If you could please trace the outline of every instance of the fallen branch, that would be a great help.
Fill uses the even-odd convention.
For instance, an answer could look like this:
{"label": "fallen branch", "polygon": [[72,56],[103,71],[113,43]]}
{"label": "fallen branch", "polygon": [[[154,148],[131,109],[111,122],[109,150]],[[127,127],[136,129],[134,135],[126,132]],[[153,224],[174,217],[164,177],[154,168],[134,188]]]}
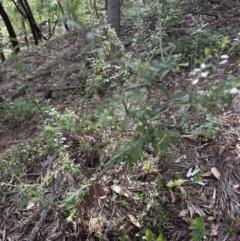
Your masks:
{"label": "fallen branch", "polygon": [[[47,210],[44,210],[39,221],[35,224],[35,226],[32,231],[30,236],[27,241],[34,241],[36,237],[36,236],[41,228],[43,223],[47,217],[52,208],[53,205],[51,204],[49,204],[46,209]],[[57,177],[54,187],[53,194],[53,203],[56,198],[58,193],[59,187],[60,179],[61,178]]]}
{"label": "fallen branch", "polygon": [[28,78],[20,78],[21,80],[26,81],[33,81],[37,78],[42,77],[47,75],[51,75],[51,71],[48,71],[41,73],[37,75],[26,77]]}
{"label": "fallen branch", "polygon": [[85,86],[84,85],[80,85],[78,86],[66,87],[53,89],[47,90],[44,96],[46,99],[51,98],[53,93],[55,92],[62,91],[74,90],[79,89],[84,90]]}
{"label": "fallen branch", "polygon": [[214,19],[218,19],[218,15],[212,13],[204,12],[192,11],[188,11],[180,14],[182,15],[193,14],[203,15],[212,16],[216,18]]}

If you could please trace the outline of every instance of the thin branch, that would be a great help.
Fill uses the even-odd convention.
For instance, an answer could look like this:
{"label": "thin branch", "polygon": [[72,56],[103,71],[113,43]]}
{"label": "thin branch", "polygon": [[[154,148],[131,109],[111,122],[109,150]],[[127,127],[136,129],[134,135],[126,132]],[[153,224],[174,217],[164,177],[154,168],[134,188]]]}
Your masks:
{"label": "thin branch", "polygon": [[[44,210],[39,221],[35,224],[35,226],[32,231],[30,236],[27,241],[34,241],[36,237],[36,236],[41,228],[48,215],[51,210],[53,205],[51,204],[49,204],[46,209],[47,210]],[[60,180],[59,176],[58,176],[55,183],[53,193],[53,201],[55,200],[58,194],[59,187],[60,181]]]}
{"label": "thin branch", "polygon": [[183,15],[192,14],[203,15],[212,16],[216,18],[214,19],[218,19],[218,15],[212,13],[204,12],[192,11],[188,11],[180,14]]}

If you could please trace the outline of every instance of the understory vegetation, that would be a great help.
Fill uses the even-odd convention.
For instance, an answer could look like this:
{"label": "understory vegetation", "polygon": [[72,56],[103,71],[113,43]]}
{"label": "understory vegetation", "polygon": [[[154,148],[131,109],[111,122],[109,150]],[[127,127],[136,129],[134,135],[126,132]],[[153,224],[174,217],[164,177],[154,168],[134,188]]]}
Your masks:
{"label": "understory vegetation", "polygon": [[[150,241],[191,240],[237,240],[237,220],[239,216],[239,179],[237,175],[239,154],[238,116],[234,114],[237,107],[235,100],[240,90],[238,56],[239,42],[234,33],[223,35],[225,26],[210,25],[207,16],[189,14],[183,15],[187,5],[197,6],[198,1],[174,1],[154,0],[149,4],[133,0],[123,3],[121,40],[107,23],[104,15],[97,20],[92,9],[88,19],[73,21],[72,26],[80,28],[49,41],[36,48],[31,48],[17,56],[11,55],[1,68],[3,79],[0,84],[1,97],[0,102],[1,147],[0,174],[1,209],[6,218],[0,217],[1,227],[7,227],[7,235],[21,240],[30,236],[34,227],[41,225],[36,240],[82,240],[146,240]],[[10,204],[17,209],[19,221],[6,211]],[[69,18],[80,10],[69,7]],[[81,31],[82,22],[92,25]],[[225,163],[230,157],[233,162]],[[18,226],[19,230],[14,229],[14,224]],[[17,225],[20,220],[25,222]]]}

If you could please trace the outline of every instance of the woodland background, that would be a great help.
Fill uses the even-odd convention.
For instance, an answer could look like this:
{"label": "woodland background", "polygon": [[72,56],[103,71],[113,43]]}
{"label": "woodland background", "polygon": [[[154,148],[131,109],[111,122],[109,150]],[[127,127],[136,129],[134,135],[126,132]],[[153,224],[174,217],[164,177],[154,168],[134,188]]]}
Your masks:
{"label": "woodland background", "polygon": [[112,0],[102,1],[86,0],[56,1],[28,0],[8,1],[0,1],[1,28],[0,101],[0,240],[99,240],[198,241],[205,240],[218,241],[239,239],[240,155],[240,144],[239,51],[240,47],[239,30],[240,5],[238,1],[224,0],[132,0],[126,1]]}

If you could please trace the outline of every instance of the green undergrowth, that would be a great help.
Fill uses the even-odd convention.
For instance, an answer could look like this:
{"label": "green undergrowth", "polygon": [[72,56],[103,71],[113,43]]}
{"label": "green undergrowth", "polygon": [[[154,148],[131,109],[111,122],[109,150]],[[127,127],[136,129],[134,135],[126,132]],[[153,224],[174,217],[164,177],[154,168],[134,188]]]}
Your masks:
{"label": "green undergrowth", "polygon": [[36,105],[32,101],[28,100],[21,99],[17,99],[13,101],[5,101],[1,103],[0,104],[1,114],[1,118],[0,122],[4,124],[8,124],[9,126],[13,125],[15,126],[19,125],[24,121],[33,119],[37,114],[38,116],[39,111]]}
{"label": "green undergrowth", "polygon": [[[167,29],[174,25],[176,6],[171,5],[173,1],[164,1],[160,4],[155,0],[152,8],[157,9],[158,15],[157,28],[153,31],[138,31],[134,37],[134,45],[147,40],[144,51],[140,53],[127,52],[124,48],[122,43],[108,25],[108,38],[103,30],[96,30],[91,54],[88,60],[91,67],[85,85],[83,100],[90,100],[90,106],[88,110],[69,108],[62,112],[52,106],[45,106],[29,101],[18,100],[1,104],[3,124],[9,121],[16,123],[39,115],[41,119],[37,136],[11,147],[1,159],[1,180],[0,191],[3,195],[1,201],[6,203],[11,193],[17,193],[23,208],[30,200],[43,210],[49,203],[62,213],[68,222],[82,222],[83,218],[80,210],[86,197],[94,188],[96,183],[111,169],[120,165],[127,165],[128,171],[133,172],[146,154],[146,147],[150,147],[157,158],[170,156],[172,152],[172,146],[180,143],[180,131],[183,131],[196,141],[200,135],[204,135],[204,141],[211,141],[221,130],[214,116],[217,110],[221,108],[230,108],[232,103],[232,93],[237,92],[240,87],[237,77],[229,75],[225,83],[217,84],[207,78],[229,58],[225,54],[225,49],[230,40],[225,37],[211,36],[210,32],[206,34],[195,29],[190,32],[195,44],[184,38],[180,40],[183,45],[187,44],[189,49],[181,48],[179,53],[172,55],[174,43],[161,45]],[[164,209],[154,197],[147,207],[138,215],[138,221],[143,229],[135,233],[136,240],[164,240],[164,226],[170,218]],[[157,80],[164,80],[171,74],[181,72],[182,56],[187,55],[189,50],[195,54],[189,59],[185,58],[184,61],[193,61],[199,67],[190,72],[194,82],[181,92],[171,91]],[[96,176],[89,178],[82,172],[80,160],[85,154],[93,149],[106,158],[95,167]],[[64,187],[58,200],[48,198],[42,190],[51,186],[63,178],[73,181],[76,185]],[[207,233],[203,217],[189,221],[190,237],[194,240],[201,240]],[[26,166],[36,163],[36,171],[41,170],[42,165],[46,165],[47,171],[39,174],[33,184],[29,182]],[[184,119],[193,108],[198,116],[203,116],[204,123],[194,123],[188,124]],[[161,221],[155,227],[151,226],[147,216],[151,210],[159,216]],[[153,182],[162,193],[166,192],[166,182],[159,175]],[[150,196],[150,192],[146,190],[133,196],[134,201],[139,203]],[[164,117],[166,113],[174,113],[180,119],[179,123],[169,124]],[[115,229],[120,235],[119,240],[126,240],[125,226],[121,225]],[[153,171],[151,163],[146,163],[143,168],[149,173]],[[179,180],[179,174],[174,171],[170,179]],[[174,185],[173,189],[177,197],[181,197],[178,187]],[[137,26],[143,26],[144,18],[138,18]],[[200,86],[202,80],[207,83],[204,90]],[[73,147],[78,156],[72,157],[71,153]],[[117,50],[117,55],[122,57],[116,59],[113,51]],[[121,206],[127,205],[123,198]],[[173,7],[174,11],[169,13],[168,10]],[[174,15],[168,18],[168,14]],[[170,208],[175,209],[173,204]]]}

